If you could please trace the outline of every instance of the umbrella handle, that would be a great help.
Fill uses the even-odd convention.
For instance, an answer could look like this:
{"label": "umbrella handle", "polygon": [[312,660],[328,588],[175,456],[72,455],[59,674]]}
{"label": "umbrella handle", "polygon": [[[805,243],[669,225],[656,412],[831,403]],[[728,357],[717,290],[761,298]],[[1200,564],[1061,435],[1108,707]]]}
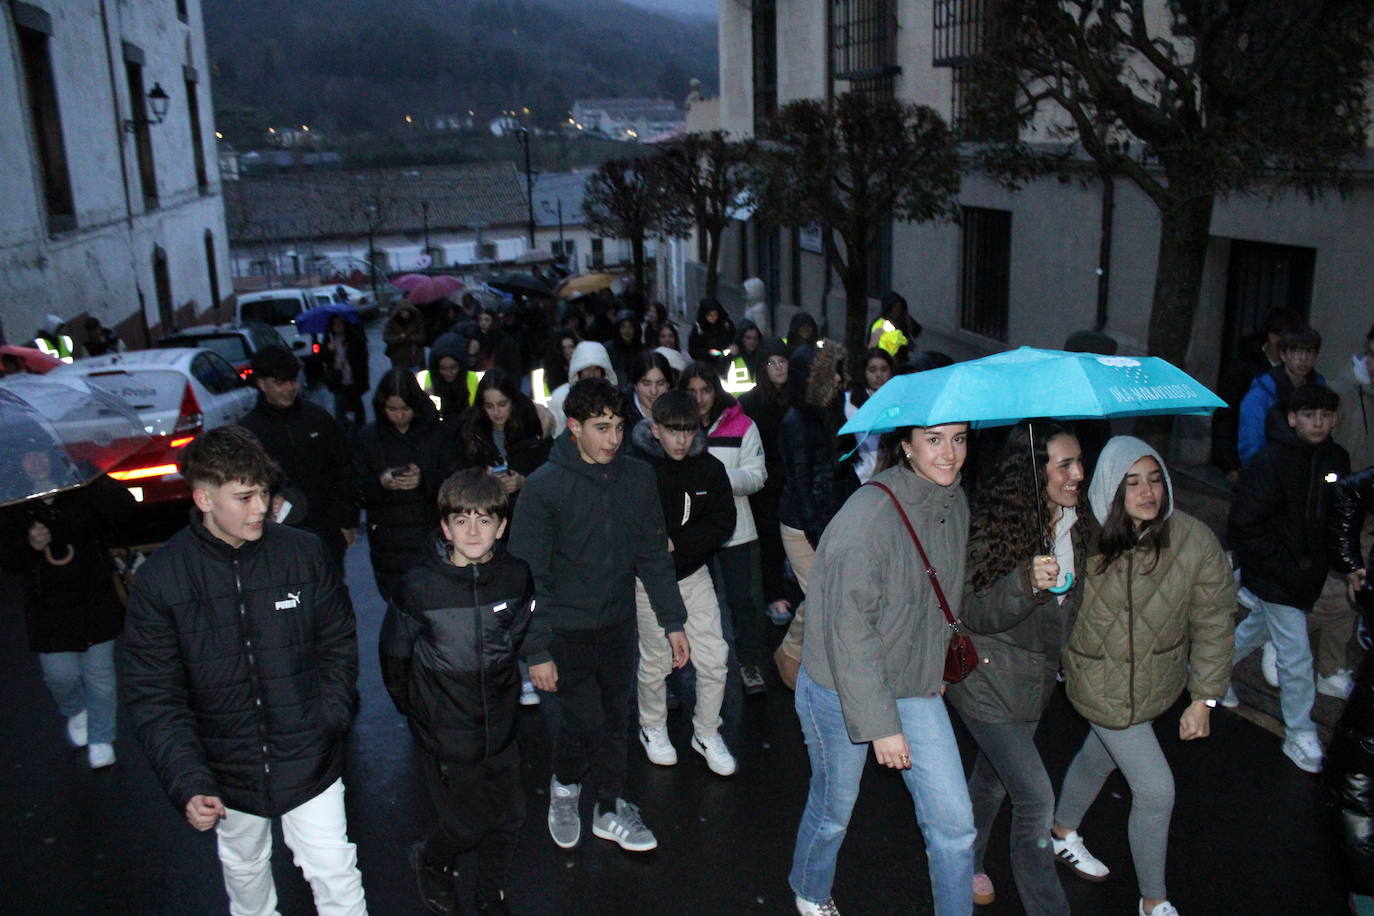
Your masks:
{"label": "umbrella handle", "polygon": [[70,563],[74,556],[74,546],[68,543],[65,557],[59,560],[52,555],[50,545],[44,547],[44,554],[49,563],[54,566],[64,566]]}
{"label": "umbrella handle", "polygon": [[1048,589],[1051,594],[1060,595],[1067,592],[1072,588],[1074,581],[1074,574],[1068,571],[1065,575],[1065,583],[1061,586],[1055,586]]}

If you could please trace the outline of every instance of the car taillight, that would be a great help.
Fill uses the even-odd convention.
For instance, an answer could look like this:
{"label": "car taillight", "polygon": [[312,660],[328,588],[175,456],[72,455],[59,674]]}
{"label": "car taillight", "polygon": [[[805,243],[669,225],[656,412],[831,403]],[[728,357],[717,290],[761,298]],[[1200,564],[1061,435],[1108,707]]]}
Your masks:
{"label": "car taillight", "polygon": [[185,436],[172,439],[169,444],[169,448],[176,449],[182,448],[190,444],[196,438],[193,434],[192,436]]}
{"label": "car taillight", "polygon": [[174,464],[161,465],[142,467],[124,471],[109,471],[109,476],[116,480],[123,481],[136,480],[170,475],[178,473],[178,465]]}
{"label": "car taillight", "polygon": [[240,376],[243,380],[247,381],[252,374],[253,371],[251,366],[247,366],[239,371]]}
{"label": "car taillight", "polygon": [[318,343],[312,343],[312,354],[319,354],[321,351],[321,345]]}
{"label": "car taillight", "polygon": [[180,433],[189,433],[193,436],[199,433],[203,424],[203,415],[191,385],[187,383],[185,387],[176,422],[173,431],[173,435]]}

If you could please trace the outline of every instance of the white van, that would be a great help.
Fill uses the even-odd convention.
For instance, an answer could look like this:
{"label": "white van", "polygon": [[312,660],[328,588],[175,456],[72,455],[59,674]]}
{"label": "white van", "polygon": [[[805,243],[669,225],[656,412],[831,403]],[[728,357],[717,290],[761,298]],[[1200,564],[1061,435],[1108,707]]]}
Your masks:
{"label": "white van", "polygon": [[322,375],[321,344],[318,336],[300,333],[293,322],[297,316],[318,304],[310,289],[282,288],[258,292],[239,294],[237,298],[237,323],[260,322],[274,327],[305,367],[307,378],[312,380]]}

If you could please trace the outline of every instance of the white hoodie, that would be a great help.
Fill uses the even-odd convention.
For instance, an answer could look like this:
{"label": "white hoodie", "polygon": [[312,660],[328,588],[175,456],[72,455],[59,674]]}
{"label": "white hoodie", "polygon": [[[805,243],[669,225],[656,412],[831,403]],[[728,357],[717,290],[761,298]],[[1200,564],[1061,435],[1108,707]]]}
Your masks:
{"label": "white hoodie", "polygon": [[577,344],[569,361],[569,382],[563,384],[552,392],[547,408],[553,414],[555,435],[559,435],[566,427],[566,418],[563,411],[563,405],[572,383],[578,380],[580,371],[592,366],[600,366],[605,372],[605,378],[617,387],[619,383],[606,349],[602,344],[591,341],[582,341]]}

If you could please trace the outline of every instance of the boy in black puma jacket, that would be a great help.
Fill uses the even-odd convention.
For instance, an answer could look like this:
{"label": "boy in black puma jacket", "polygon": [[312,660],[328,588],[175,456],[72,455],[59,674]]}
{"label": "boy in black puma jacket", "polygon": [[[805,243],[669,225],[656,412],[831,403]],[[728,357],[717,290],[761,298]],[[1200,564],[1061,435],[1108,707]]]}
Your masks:
{"label": "boy in black puma jacket", "polygon": [[[654,470],[680,593],[687,611],[686,631],[697,675],[697,700],[693,714],[694,734],[691,745],[717,775],[731,776],[737,764],[719,733],[729,650],[722,634],[720,612],[708,563],[735,530],[735,507],[729,479],[723,464],[709,453],[696,402],[686,391],[669,391],[655,401],[651,418],[641,421],[631,433],[635,456],[647,461]],[[651,762],[665,767],[677,763],[677,756],[668,736],[665,678],[671,670],[672,654],[665,632],[659,624],[642,583],[635,582],[639,640],[638,697],[641,742]]]}
{"label": "boy in black puma jacket", "polygon": [[422,899],[432,911],[459,911],[454,885],[456,857],[475,848],[478,852],[477,911],[505,913],[503,895],[525,811],[516,733],[521,681],[516,661],[533,613],[533,581],[527,563],[507,553],[498,540],[507,525],[509,505],[503,486],[486,468],[470,468],[451,475],[439,489],[440,526],[447,544],[405,575],[396,600],[389,605],[379,641],[384,682],[398,709],[406,716],[418,744],[425,781],[440,820],[426,841],[412,845],[410,862],[416,870]]}

